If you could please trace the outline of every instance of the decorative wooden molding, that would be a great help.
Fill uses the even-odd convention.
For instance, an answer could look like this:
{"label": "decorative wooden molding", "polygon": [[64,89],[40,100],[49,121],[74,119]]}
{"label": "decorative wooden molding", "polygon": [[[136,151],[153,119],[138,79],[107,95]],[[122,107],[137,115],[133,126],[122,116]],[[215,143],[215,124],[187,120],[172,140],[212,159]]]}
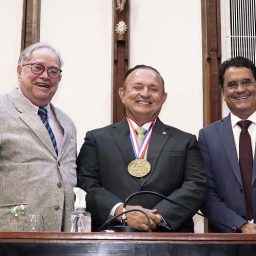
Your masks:
{"label": "decorative wooden molding", "polygon": [[203,99],[204,125],[207,125],[221,118],[221,108],[222,104],[221,97],[221,90],[219,86],[218,80],[218,76],[221,58],[221,41],[220,0],[201,0],[202,24],[203,62]]}
{"label": "decorative wooden molding", "polygon": [[120,99],[118,92],[119,88],[121,87],[123,82],[124,76],[128,68],[129,56],[129,1],[121,0],[113,0],[114,25],[113,26],[113,77],[112,106],[113,112],[112,116],[112,120],[114,123],[120,121],[124,116],[125,112],[124,107]]}
{"label": "decorative wooden molding", "polygon": [[40,18],[41,4],[41,0],[23,0],[23,16],[22,25],[21,46],[21,50],[22,50],[31,44],[39,41],[40,39]]}

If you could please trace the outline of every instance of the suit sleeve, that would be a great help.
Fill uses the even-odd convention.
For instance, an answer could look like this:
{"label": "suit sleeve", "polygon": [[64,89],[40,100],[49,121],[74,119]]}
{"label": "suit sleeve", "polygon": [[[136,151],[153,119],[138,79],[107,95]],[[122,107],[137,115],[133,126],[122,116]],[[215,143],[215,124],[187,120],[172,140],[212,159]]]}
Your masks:
{"label": "suit sleeve", "polygon": [[[195,136],[189,136],[184,150],[183,177],[182,184],[167,197],[171,200],[177,203],[171,204],[165,200],[160,201],[156,206],[156,207],[167,223],[174,231],[180,228],[193,217],[194,214],[196,213],[203,203],[205,198],[206,180],[206,174],[204,168],[202,167],[202,163],[198,146],[197,141]],[[178,171],[178,168],[175,170]]]}
{"label": "suit sleeve", "polygon": [[106,189],[102,186],[100,178],[99,162],[98,155],[98,149],[97,142],[94,137],[93,132],[87,132],[84,143],[81,148],[77,161],[77,168],[78,186],[85,190],[88,193],[86,198],[88,210],[92,213],[93,219],[99,226],[106,221],[113,206],[122,201],[122,200]]}

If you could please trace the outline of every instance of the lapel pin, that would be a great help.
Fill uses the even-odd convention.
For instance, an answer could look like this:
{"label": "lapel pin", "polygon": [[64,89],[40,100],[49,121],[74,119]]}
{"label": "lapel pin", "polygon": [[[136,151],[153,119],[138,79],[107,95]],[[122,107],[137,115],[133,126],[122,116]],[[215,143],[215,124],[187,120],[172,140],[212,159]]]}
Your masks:
{"label": "lapel pin", "polygon": [[168,133],[165,131],[163,131],[162,134],[165,135]]}

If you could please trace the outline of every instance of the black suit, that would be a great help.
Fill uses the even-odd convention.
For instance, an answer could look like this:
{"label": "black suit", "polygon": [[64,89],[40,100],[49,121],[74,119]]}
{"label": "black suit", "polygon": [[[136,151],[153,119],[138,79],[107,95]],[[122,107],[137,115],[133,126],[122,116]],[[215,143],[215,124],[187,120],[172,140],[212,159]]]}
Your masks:
{"label": "black suit", "polygon": [[[132,177],[127,170],[128,163],[135,159],[129,136],[130,130],[127,122],[125,119],[118,123],[88,132],[77,160],[78,168],[78,185],[83,189],[87,191],[87,201],[88,209],[92,214],[94,224],[99,225],[103,224],[108,218],[111,210],[114,205],[125,200],[130,195],[135,192],[143,190],[148,190],[158,192],[183,205],[191,209],[195,212],[199,209],[204,200],[206,176],[201,164],[201,160],[197,144],[196,137],[164,124],[158,119],[154,127],[147,155],[147,159],[151,164],[151,171],[144,179]],[[144,195],[133,198],[129,203],[151,209],[156,208],[166,221],[173,231],[178,231],[193,232],[192,212],[153,195]]]}

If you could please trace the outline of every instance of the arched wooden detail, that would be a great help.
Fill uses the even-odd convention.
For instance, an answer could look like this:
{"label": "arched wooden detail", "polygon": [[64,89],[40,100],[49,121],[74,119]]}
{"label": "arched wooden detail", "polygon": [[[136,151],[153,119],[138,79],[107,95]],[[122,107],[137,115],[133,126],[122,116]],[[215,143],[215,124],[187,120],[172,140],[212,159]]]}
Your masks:
{"label": "arched wooden detail", "polygon": [[202,39],[203,47],[202,52],[203,58],[203,113],[204,125],[207,125],[221,118],[221,107],[222,109],[221,90],[218,81],[218,74],[220,65],[221,57],[221,30],[220,7],[220,0],[201,0],[202,26]]}
{"label": "arched wooden detail", "polygon": [[41,0],[23,0],[23,16],[22,25],[21,46],[21,50],[22,50],[31,44],[39,41],[40,39],[40,18],[41,4]]}
{"label": "arched wooden detail", "polygon": [[113,112],[112,121],[116,122],[120,121],[123,117],[125,112],[124,107],[122,103],[118,94],[118,90],[122,85],[123,80],[126,72],[128,68],[129,56],[129,1],[123,0],[113,0],[113,6],[114,10],[113,11],[114,15],[113,32],[113,81],[112,102],[112,106]]}

